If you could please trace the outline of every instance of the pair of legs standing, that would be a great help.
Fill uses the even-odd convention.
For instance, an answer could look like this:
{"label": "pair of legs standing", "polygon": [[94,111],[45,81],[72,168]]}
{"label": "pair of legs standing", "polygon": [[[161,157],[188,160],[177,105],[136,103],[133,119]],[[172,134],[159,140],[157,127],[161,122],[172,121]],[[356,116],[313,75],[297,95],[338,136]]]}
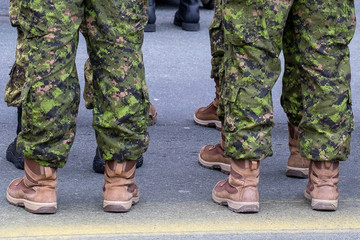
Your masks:
{"label": "pair of legs standing", "polygon": [[[353,36],[355,27],[354,1],[339,2],[330,0],[326,1],[295,0],[273,2],[266,1],[248,2],[221,2],[215,7],[220,7],[221,21],[218,25],[223,32],[223,45],[220,63],[220,73],[214,78],[219,81],[218,87],[220,96],[216,107],[216,100],[206,108],[201,108],[195,113],[194,120],[200,124],[215,124],[221,120],[224,137],[223,144],[201,150],[200,157],[211,150],[215,153],[224,152],[223,158],[217,163],[223,163],[226,157],[231,166],[230,175],[228,179],[217,184],[213,191],[213,200],[218,203],[226,204],[236,212],[257,212],[259,208],[259,196],[257,190],[259,171],[259,162],[272,154],[270,138],[270,132],[273,127],[271,90],[280,73],[279,53],[283,49],[285,60],[285,73],[283,79],[283,92],[281,102],[290,122],[290,136],[298,136],[298,148],[303,158],[307,159],[310,164],[309,182],[306,188],[305,197],[312,200],[312,208],[320,210],[333,210],[337,208],[338,191],[337,187],[339,162],[347,159],[349,153],[350,135],[353,128],[353,117],[351,107],[350,84],[350,70],[348,45]],[[209,112],[214,112],[217,106],[217,119],[207,119],[203,116]],[[212,51],[213,61],[217,58]],[[210,162],[210,166],[216,165]]]}
{"label": "pair of legs standing", "polygon": [[93,124],[101,158],[105,160],[104,211],[128,211],[133,203],[138,202],[138,190],[134,182],[134,176],[136,161],[147,148],[149,140],[147,131],[149,103],[141,50],[143,39],[143,29],[147,22],[146,1],[80,1],[65,1],[60,4],[53,4],[47,1],[27,3],[19,0],[19,20],[21,28],[25,32],[26,43],[29,48],[29,65],[27,69],[28,76],[21,94],[22,118],[22,127],[17,144],[25,158],[25,170],[26,174],[23,178],[14,180],[9,186],[7,193],[8,200],[15,205],[24,205],[27,210],[37,213],[52,213],[56,211],[56,171],[65,165],[69,151],[75,136],[76,120],[80,96],[75,61],[80,23],[85,19],[88,32],[88,51],[93,71],[94,103]]}

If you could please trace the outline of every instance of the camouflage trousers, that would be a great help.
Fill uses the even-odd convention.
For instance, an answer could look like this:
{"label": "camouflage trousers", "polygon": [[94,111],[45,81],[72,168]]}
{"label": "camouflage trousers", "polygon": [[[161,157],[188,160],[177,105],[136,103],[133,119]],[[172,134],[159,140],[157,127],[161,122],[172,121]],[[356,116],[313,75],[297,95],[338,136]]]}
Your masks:
{"label": "camouflage trousers", "polygon": [[[15,61],[10,72],[10,77],[5,89],[4,99],[9,107],[20,107],[20,98],[22,89],[25,83],[26,77],[26,70],[28,66],[28,58],[27,53],[26,40],[23,31],[21,30],[18,18],[19,14],[18,0],[10,0],[9,12],[10,20],[12,26],[17,28],[17,39],[16,48]],[[83,97],[85,101],[86,108],[90,109],[94,109],[93,100],[93,75],[92,77],[93,72],[91,66],[90,59],[87,59],[84,65],[84,69],[85,85],[83,93]],[[88,36],[86,24],[84,20],[80,26],[80,31],[83,35],[88,45]]]}
{"label": "camouflage trousers", "polygon": [[149,103],[141,48],[143,41],[143,29],[147,22],[147,2],[143,0],[138,1],[126,0],[101,1],[89,0],[63,1],[59,2],[19,0],[19,22],[25,36],[29,62],[27,69],[27,76],[25,84],[21,92],[21,104],[23,111],[22,120],[23,128],[18,137],[18,147],[22,152],[24,156],[35,160],[42,165],[54,167],[63,167],[65,163],[75,136],[77,112],[80,98],[75,59],[78,42],[80,23],[85,22],[88,36],[87,43],[93,78],[93,125],[102,159],[120,161],[135,160],[146,151],[149,141],[147,130]]}
{"label": "camouflage trousers", "polygon": [[285,73],[282,80],[283,84],[281,103],[290,122],[300,127],[299,147],[302,156],[317,161],[337,161],[346,160],[350,151],[350,141],[354,123],[351,105],[349,52],[348,45],[353,37],[356,23],[353,0],[281,0],[277,1],[257,0],[225,0],[219,4],[223,15],[222,20],[225,51],[221,69],[224,75],[220,103],[223,114],[223,126],[226,138],[226,155],[236,159],[261,160],[273,154],[271,146],[271,130],[273,126],[273,107],[271,91],[281,72],[280,54],[282,49],[285,57]]}

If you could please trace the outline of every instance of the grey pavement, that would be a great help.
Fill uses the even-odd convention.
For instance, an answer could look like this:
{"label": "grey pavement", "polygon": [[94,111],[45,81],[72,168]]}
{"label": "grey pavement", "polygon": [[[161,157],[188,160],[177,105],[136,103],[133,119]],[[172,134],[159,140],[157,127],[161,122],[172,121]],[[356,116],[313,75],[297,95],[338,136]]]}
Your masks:
{"label": "grey pavement", "polygon": [[[23,171],[14,168],[5,158],[5,151],[8,145],[15,137],[16,125],[16,109],[7,107],[4,102],[0,101],[0,218],[0,239],[181,239],[360,239],[360,190],[359,186],[360,124],[360,42],[359,25],[351,46],[352,68],[352,91],[356,128],[353,134],[352,152],[347,162],[341,164],[339,185],[340,191],[339,209],[335,212],[314,212],[303,198],[303,192],[307,180],[287,178],[284,174],[288,155],[286,117],[280,106],[281,80],[276,85],[273,92],[276,125],[272,132],[274,156],[262,162],[259,188],[260,192],[260,212],[256,214],[236,214],[212,202],[211,191],[216,182],[227,177],[220,172],[202,168],[197,163],[199,150],[204,145],[217,143],[220,137],[219,131],[195,125],[192,119],[196,107],[207,105],[213,99],[215,90],[213,81],[209,78],[210,68],[210,52],[208,32],[207,28],[211,20],[213,11],[201,9],[201,28],[199,32],[185,32],[172,24],[174,14],[177,8],[176,3],[161,4],[157,7],[157,32],[146,34],[143,48],[147,82],[149,87],[151,101],[158,108],[158,124],[149,128],[151,140],[150,147],[144,155],[144,165],[137,170],[136,182],[140,188],[141,195],[140,202],[127,214],[114,214],[104,213],[102,209],[102,193],[103,175],[92,172],[92,160],[95,153],[96,144],[92,124],[92,111],[86,110],[82,100],[79,114],[77,135],[66,166],[58,172],[58,214],[41,216],[28,213],[7,203],[5,193],[8,184],[13,178],[22,176]],[[14,60],[16,33],[15,29],[11,28],[7,17],[0,17],[1,34],[0,39],[0,96],[2,100],[9,71]],[[82,38],[78,50],[77,63],[80,81],[83,87],[83,65],[87,57],[84,40]],[[0,1],[0,15],[5,15],[2,10],[7,1]],[[358,8],[357,15],[360,20],[360,12]]]}

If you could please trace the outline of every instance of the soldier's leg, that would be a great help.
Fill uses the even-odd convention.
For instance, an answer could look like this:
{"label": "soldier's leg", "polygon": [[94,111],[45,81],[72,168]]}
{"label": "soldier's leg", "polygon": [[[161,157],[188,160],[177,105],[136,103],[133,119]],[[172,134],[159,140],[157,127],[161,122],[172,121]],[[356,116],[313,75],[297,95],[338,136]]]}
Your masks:
{"label": "soldier's leg", "polygon": [[297,34],[297,42],[301,55],[301,70],[304,77],[302,84],[304,115],[299,125],[300,131],[299,143],[301,155],[311,160],[309,178],[304,197],[311,200],[312,208],[318,210],[336,210],[339,196],[337,185],[339,178],[339,161],[345,161],[350,153],[350,143],[354,122],[351,104],[351,98],[350,81],[351,77],[350,64],[350,58],[348,45],[353,37],[355,29],[355,20],[354,1],[350,0],[341,1],[331,0],[323,1],[297,1],[294,5],[294,23]]}
{"label": "soldier's leg", "polygon": [[[217,129],[221,129],[221,121],[223,121],[222,100],[220,99],[220,95],[222,87],[224,74],[221,67],[224,59],[224,53],[225,49],[224,40],[224,29],[222,12],[223,10],[223,2],[220,0],[215,0],[215,10],[213,19],[209,29],[210,41],[212,57],[211,63],[212,65],[211,78],[214,78],[216,88],[215,99],[208,106],[197,109],[194,115],[194,121],[200,125],[205,126],[216,126]],[[222,132],[220,140],[216,145],[205,145],[200,151],[198,158],[200,165],[213,169],[219,169],[223,172],[228,174],[230,171],[230,158],[224,156],[225,138]]]}
{"label": "soldier's leg", "polygon": [[224,119],[223,128],[225,136],[225,155],[231,158],[231,168],[229,178],[220,182],[214,187],[212,195],[214,201],[220,204],[225,204],[232,210],[236,212],[259,212],[259,195],[257,185],[259,181],[259,161],[272,155],[271,140],[271,131],[273,124],[273,112],[271,90],[280,74],[281,66],[279,56],[281,51],[283,31],[292,1],[227,1],[224,10],[225,41],[228,47],[225,52],[223,67],[225,71],[225,75],[221,98],[224,104]]}
{"label": "soldier's leg", "polygon": [[[85,11],[89,34],[89,43],[88,50],[93,70],[93,76],[94,96],[93,125],[96,135],[100,155],[105,161],[104,211],[117,212],[129,211],[132,204],[138,203],[138,188],[134,183],[135,161],[148,149],[149,137],[147,132],[148,120],[149,102],[141,49],[143,41],[144,28],[147,22],[146,1],[98,1],[94,0],[86,2]],[[106,23],[106,27],[97,25],[98,22]],[[114,13],[113,9],[120,9]]]}
{"label": "soldier's leg", "polygon": [[[84,65],[84,73],[85,85],[83,93],[83,98],[85,102],[86,109],[93,109],[94,107],[93,99],[94,99],[93,76],[93,68],[92,70],[90,59],[87,59]],[[93,170],[97,173],[104,173],[105,167],[105,162],[100,156],[98,147],[96,148],[92,166],[93,166]],[[157,118],[157,112],[155,106],[150,103],[149,112],[149,126],[156,124]],[[86,41],[87,45],[89,44],[89,40],[87,28],[85,18],[80,27],[80,31],[83,35]],[[136,168],[141,167],[143,163],[143,156],[140,156],[136,161]]]}
{"label": "soldier's leg", "polygon": [[82,0],[77,1],[63,1],[59,3],[50,4],[46,1],[21,1],[20,8],[21,15],[20,20],[21,27],[24,31],[28,48],[29,64],[27,70],[28,76],[22,92],[22,128],[18,138],[17,147],[22,150],[25,160],[25,177],[14,180],[9,186],[7,192],[7,198],[10,203],[19,206],[25,206],[26,210],[35,213],[55,213],[57,208],[56,195],[56,176],[57,168],[64,166],[75,135],[76,120],[80,95],[75,64],[75,58],[78,41],[78,29],[82,19],[83,11],[80,7]]}
{"label": "soldier's leg", "polygon": [[219,95],[220,91],[221,81],[220,77],[221,73],[220,69],[224,54],[224,36],[222,20],[222,0],[215,0],[215,7],[214,16],[209,28],[210,42],[212,58],[211,62],[212,66],[211,73],[211,78],[213,78],[215,83],[215,98],[209,105],[205,107],[201,107],[196,110],[194,116],[194,121],[201,126],[215,127],[220,130],[221,128],[221,122],[218,116],[217,111],[219,104]]}
{"label": "soldier's leg", "polygon": [[[23,31],[21,30],[18,18],[19,14],[18,0],[10,0],[9,15],[12,26],[17,28],[17,38],[16,49],[15,62],[12,68],[10,73],[10,77],[7,83],[5,91],[4,98],[8,106],[17,107],[17,118],[18,124],[16,134],[20,133],[21,127],[21,106],[20,101],[21,91],[25,83],[26,75],[26,69],[28,64],[28,60],[25,40]],[[16,168],[23,169],[24,167],[24,159],[21,153],[16,151],[17,136],[9,145],[6,151],[6,159],[14,164]]]}
{"label": "soldier's leg", "polygon": [[285,60],[285,68],[282,85],[282,89],[281,104],[288,118],[289,143],[290,157],[289,155],[286,171],[286,175],[290,177],[306,178],[308,176],[310,161],[300,155],[298,143],[299,131],[298,127],[303,115],[303,106],[301,86],[301,82],[303,81],[303,77],[301,73],[301,64],[300,60],[302,57],[298,46],[296,42],[296,30],[293,21],[294,15],[290,12],[283,35],[283,52]]}

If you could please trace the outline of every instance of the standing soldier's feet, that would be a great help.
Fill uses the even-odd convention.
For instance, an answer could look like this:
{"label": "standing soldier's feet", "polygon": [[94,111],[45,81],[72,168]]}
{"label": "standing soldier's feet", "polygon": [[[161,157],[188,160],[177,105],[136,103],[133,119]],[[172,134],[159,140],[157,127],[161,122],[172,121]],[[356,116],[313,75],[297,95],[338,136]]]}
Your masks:
{"label": "standing soldier's feet", "polygon": [[216,89],[216,95],[214,100],[209,105],[205,107],[201,107],[196,110],[194,116],[194,120],[196,124],[207,127],[215,127],[219,130],[221,130],[221,122],[217,114],[217,111],[219,103],[219,80],[215,78],[214,80],[216,85],[215,87]]}
{"label": "standing soldier's feet", "polygon": [[57,209],[56,189],[57,175],[56,177],[57,170],[56,168],[46,167],[39,165],[36,161],[25,158],[25,176],[22,178],[18,178],[12,181],[9,186],[7,190],[7,195],[6,195],[8,202],[16,206],[24,207],[28,211],[32,213],[41,214],[51,214],[55,213]]}
{"label": "standing soldier's feet", "polygon": [[299,144],[298,140],[299,134],[299,128],[290,123],[288,123],[289,137],[289,145],[290,155],[288,159],[288,163],[286,171],[286,176],[291,177],[303,178],[307,178],[309,173],[309,170],[310,160],[301,156],[299,152]]}
{"label": "standing soldier's feet", "polygon": [[128,212],[134,204],[139,203],[139,190],[135,183],[135,179],[136,161],[128,161],[121,163],[114,161],[106,161],[105,168],[104,176],[105,182],[103,189],[104,195],[103,207],[104,211],[109,212]]}
{"label": "standing soldier's feet", "polygon": [[219,169],[224,173],[229,174],[230,172],[230,160],[231,158],[225,156],[224,153],[224,141],[221,139],[218,144],[214,145],[207,145],[203,147],[200,151],[198,161],[199,159],[199,164],[203,166],[204,167],[212,169]]}
{"label": "standing soldier's feet", "polygon": [[212,192],[212,197],[213,201],[219,204],[228,206],[229,209],[235,212],[242,213],[254,213],[259,211],[259,194],[258,190],[257,185],[259,181],[259,161],[239,160],[235,160],[231,159],[231,170],[228,179],[218,182],[215,186]]}
{"label": "standing soldier's feet", "polygon": [[339,162],[329,162],[311,161],[310,166],[309,176],[309,180],[306,186],[305,193],[304,192],[305,198],[311,201],[311,206],[313,210],[333,211],[337,210],[339,193],[338,189],[337,184],[339,180]]}

